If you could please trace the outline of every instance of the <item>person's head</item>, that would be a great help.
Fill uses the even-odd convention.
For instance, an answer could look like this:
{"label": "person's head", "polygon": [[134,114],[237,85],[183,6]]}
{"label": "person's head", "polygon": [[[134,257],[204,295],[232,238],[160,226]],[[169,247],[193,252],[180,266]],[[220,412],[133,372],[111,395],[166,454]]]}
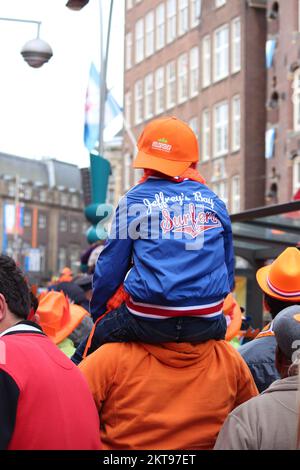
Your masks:
{"label": "person's head", "polygon": [[16,323],[27,318],[30,312],[31,304],[30,290],[23,273],[16,265],[13,259],[5,255],[0,255],[0,332],[2,332]]}
{"label": "person's head", "polygon": [[138,143],[138,153],[134,162],[134,168],[139,168],[151,170],[173,177],[180,176],[190,167],[195,168],[199,158],[198,142],[196,136],[190,127],[185,123],[175,117],[163,117],[151,121],[145,128],[139,138]]}
{"label": "person's head", "polygon": [[73,274],[71,269],[67,267],[66,267],[61,271],[60,276],[58,280],[60,282],[71,282],[73,278]]}
{"label": "person's head", "polygon": [[299,373],[300,358],[300,306],[294,305],[283,310],[277,315],[273,322],[273,329],[277,343],[276,356],[276,367],[282,378],[289,376],[296,375]]}
{"label": "person's head", "polygon": [[273,320],[280,311],[292,305],[300,304],[300,253],[298,249],[294,247],[290,247],[286,249],[269,265],[259,269],[256,274],[257,281],[264,294],[264,298],[265,306],[270,313]]}

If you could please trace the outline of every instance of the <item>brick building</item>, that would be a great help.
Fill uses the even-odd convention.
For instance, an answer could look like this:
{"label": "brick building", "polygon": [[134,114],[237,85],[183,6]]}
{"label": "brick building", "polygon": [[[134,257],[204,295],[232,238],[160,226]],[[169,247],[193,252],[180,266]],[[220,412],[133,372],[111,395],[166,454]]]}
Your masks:
{"label": "brick building", "polygon": [[[198,136],[200,152],[200,169],[211,187],[226,202],[230,212],[238,212],[244,209],[263,205],[265,200],[265,156],[266,86],[265,52],[266,34],[266,1],[262,0],[135,0],[127,0],[125,16],[125,115],[128,129],[136,138],[149,120],[165,114],[175,115],[189,123]],[[134,176],[130,168],[134,149],[128,130],[124,137],[124,183],[125,191],[139,177],[138,173]]]}
{"label": "brick building", "polygon": [[[49,279],[53,274],[57,274],[65,266],[69,266],[76,272],[79,267],[80,252],[87,246],[85,233],[87,229],[87,223],[83,214],[83,202],[81,177],[79,167],[52,159],[39,161],[6,154],[0,152],[0,235],[1,251],[17,259],[21,266],[39,282]],[[33,247],[38,250],[40,270],[30,272],[29,256]],[[14,229],[15,211],[16,204],[22,213],[19,233]]]}
{"label": "brick building", "polygon": [[291,200],[300,188],[300,23],[299,19],[300,11],[300,4],[299,0],[280,1],[268,0],[267,19],[267,113],[266,140],[267,144],[266,193],[268,203],[284,203]]}

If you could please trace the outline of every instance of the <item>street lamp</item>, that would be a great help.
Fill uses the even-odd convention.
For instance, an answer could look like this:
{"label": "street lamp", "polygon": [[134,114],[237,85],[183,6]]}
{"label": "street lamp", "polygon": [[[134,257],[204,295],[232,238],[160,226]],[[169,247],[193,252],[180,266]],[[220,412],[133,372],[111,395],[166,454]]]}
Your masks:
{"label": "street lamp", "polygon": [[52,57],[53,53],[50,45],[39,37],[41,21],[30,20],[13,18],[6,18],[0,17],[0,21],[8,21],[37,24],[37,37],[27,42],[23,47],[21,51],[21,54],[28,65],[34,68],[38,68],[45,64]]}

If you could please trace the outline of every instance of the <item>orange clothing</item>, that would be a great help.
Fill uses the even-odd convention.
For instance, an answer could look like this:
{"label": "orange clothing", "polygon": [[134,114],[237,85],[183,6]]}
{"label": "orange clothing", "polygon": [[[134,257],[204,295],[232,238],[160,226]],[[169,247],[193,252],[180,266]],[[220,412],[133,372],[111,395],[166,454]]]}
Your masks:
{"label": "orange clothing", "polygon": [[100,414],[103,449],[117,450],[160,449],[170,450],[187,449],[212,449],[222,425],[229,413],[237,406],[258,394],[254,381],[246,364],[236,350],[228,342],[211,340],[205,343],[194,345],[187,343],[168,343],[153,345],[141,343],[106,343],[84,360],[79,366],[87,380]]}

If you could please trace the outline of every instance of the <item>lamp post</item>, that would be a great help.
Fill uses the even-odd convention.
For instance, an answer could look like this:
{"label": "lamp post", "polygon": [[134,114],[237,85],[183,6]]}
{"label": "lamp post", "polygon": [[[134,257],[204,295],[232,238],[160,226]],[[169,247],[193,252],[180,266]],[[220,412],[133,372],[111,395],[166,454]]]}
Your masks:
{"label": "lamp post", "polygon": [[25,43],[21,51],[21,54],[28,65],[34,68],[38,68],[45,64],[52,57],[53,53],[50,45],[39,37],[41,22],[39,21],[25,19],[11,18],[0,17],[0,21],[5,21],[25,23],[31,23],[37,25],[37,37]]}

